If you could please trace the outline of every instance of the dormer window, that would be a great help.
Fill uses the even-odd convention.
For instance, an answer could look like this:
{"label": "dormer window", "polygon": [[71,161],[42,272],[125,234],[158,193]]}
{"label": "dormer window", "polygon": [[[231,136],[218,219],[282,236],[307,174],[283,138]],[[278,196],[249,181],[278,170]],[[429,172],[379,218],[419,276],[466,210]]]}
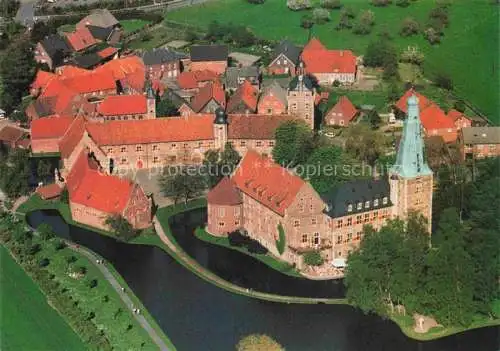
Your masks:
{"label": "dormer window", "polygon": [[365,203],[365,207],[366,209],[370,207],[370,201],[366,201]]}
{"label": "dormer window", "polygon": [[357,205],[357,210],[361,210],[362,208],[362,202],[358,202]]}
{"label": "dormer window", "polygon": [[383,199],[383,203],[385,206],[388,202],[388,199],[389,198],[385,197]]}
{"label": "dormer window", "polygon": [[377,198],[378,199],[374,199],[373,204],[374,207],[377,207],[379,203],[379,199]]}
{"label": "dormer window", "polygon": [[348,213],[349,212],[352,212],[353,208],[353,205],[351,204],[349,204],[347,208]]}

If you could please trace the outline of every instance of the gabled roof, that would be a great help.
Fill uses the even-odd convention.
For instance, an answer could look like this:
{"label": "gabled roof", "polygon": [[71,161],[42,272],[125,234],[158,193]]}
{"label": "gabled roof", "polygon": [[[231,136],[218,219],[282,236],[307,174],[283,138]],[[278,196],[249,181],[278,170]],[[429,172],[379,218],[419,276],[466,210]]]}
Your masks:
{"label": "gabled roof", "polygon": [[82,19],[76,26],[87,26],[91,25],[96,27],[107,28],[115,26],[119,24],[118,20],[113,16],[109,10],[105,9],[96,9],[92,10],[90,14]]}
{"label": "gabled roof", "polygon": [[72,51],[68,43],[59,34],[53,34],[46,37],[40,41],[40,45],[44,48],[50,58],[54,59],[57,52],[61,51],[64,56]]}
{"label": "gabled roof", "polygon": [[121,214],[127,205],[135,185],[131,181],[114,176],[108,175],[91,167],[88,157],[84,151],[82,151],[75,162],[67,178],[69,196],[71,202],[83,205],[110,214]]}
{"label": "gabled roof", "polygon": [[73,59],[74,64],[75,64],[79,67],[85,69],[90,69],[100,64],[103,59],[103,58],[96,53],[90,53],[88,54],[80,55],[76,55]]}
{"label": "gabled roof", "polygon": [[244,78],[253,78],[257,79],[259,76],[259,68],[255,66],[248,66],[244,67],[227,67],[224,77],[226,88],[234,89],[238,88],[239,84],[239,79]]}
{"label": "gabled roof", "polygon": [[186,117],[173,117],[158,119],[142,120],[112,121],[104,123],[87,123],[87,130],[92,139],[99,145],[120,145],[149,143],[191,141],[204,140],[210,140],[214,138],[213,129],[213,123],[214,115],[198,115]]}
{"label": "gabled roof", "polygon": [[[354,214],[392,206],[390,199],[390,187],[386,177],[381,179],[367,179],[350,181],[337,186],[331,191],[321,197],[327,206],[324,212],[329,216],[333,218],[343,217],[349,214]],[[383,204],[383,197],[387,197],[387,203]],[[370,202],[369,207],[365,207],[366,200]],[[374,199],[378,200],[377,206],[374,206]],[[349,213],[348,206],[352,204],[352,209]],[[362,203],[361,209],[358,209],[357,204]]]}
{"label": "gabled roof", "polygon": [[95,39],[102,41],[106,41],[109,37],[113,31],[113,27],[109,27],[105,28],[100,27],[91,25],[86,26],[90,32]]}
{"label": "gabled roof", "polygon": [[49,82],[53,79],[57,77],[57,75],[53,73],[44,71],[40,69],[39,68],[36,75],[34,80],[31,85],[31,89],[34,89],[39,90],[37,89],[43,90]]}
{"label": "gabled roof", "polygon": [[139,114],[143,114],[147,113],[147,98],[143,95],[117,95],[115,96],[108,96],[101,102],[97,108],[97,112],[101,115],[105,116],[126,115]]}
{"label": "gabled roof", "polygon": [[282,102],[284,106],[287,106],[288,99],[287,98],[287,92],[277,81],[273,80],[272,83],[264,88],[262,94],[261,99],[265,96],[271,95],[277,98]]}
{"label": "gabled roof", "polygon": [[68,42],[74,51],[81,51],[86,49],[96,44],[97,42],[90,32],[87,27],[81,27],[83,28],[78,28],[73,32],[68,33],[64,33]]}
{"label": "gabled roof", "polygon": [[[327,117],[345,120],[344,121],[346,124],[354,119],[354,118],[358,112],[356,108],[348,98],[347,96],[341,96],[337,102],[327,113]],[[331,115],[334,113],[337,115],[335,116]]]}
{"label": "gabled roof", "polygon": [[118,52],[118,49],[113,47],[107,47],[97,52],[97,55],[101,57],[102,58],[107,58],[114,55]]}
{"label": "gabled roof", "polygon": [[40,139],[59,138],[63,137],[73,121],[73,117],[62,117],[58,115],[54,115],[56,116],[51,116],[37,119],[32,121],[30,126],[31,130],[31,139],[34,140]]}
{"label": "gabled roof", "polygon": [[187,58],[185,54],[171,50],[167,48],[157,48],[159,49],[154,49],[143,53],[142,58],[145,65],[154,65],[161,64]]}
{"label": "gabled roof", "polygon": [[464,118],[470,120],[470,118],[466,116],[465,115],[465,114],[454,109],[451,109],[447,114],[448,118],[449,118],[454,122],[458,121],[459,119]]}
{"label": "gabled roof", "polygon": [[92,72],[86,69],[71,65],[65,65],[59,67],[57,73],[61,78],[71,78],[82,75],[91,73]]}
{"label": "gabled roof", "polygon": [[304,47],[301,57],[304,62],[306,72],[314,74],[317,73],[356,73],[356,56],[349,50],[327,50],[318,39],[314,38]]}
{"label": "gabled roof", "polygon": [[193,45],[190,49],[190,57],[192,62],[209,61],[227,61],[228,57],[228,47],[225,45]]}
{"label": "gabled roof", "polygon": [[81,94],[109,90],[116,90],[116,82],[111,72],[94,72],[93,73],[72,78],[66,79],[63,81],[64,85],[76,92]]}
{"label": "gabled roof", "polygon": [[455,129],[454,123],[452,119],[448,117],[440,107],[433,103],[432,103],[420,112],[420,117],[422,125],[427,132],[434,129]]}
{"label": "gabled roof", "polygon": [[72,153],[82,138],[84,134],[85,130],[85,120],[81,117],[76,117],[73,121],[61,140],[59,142],[59,150],[62,158],[68,158]]}
{"label": "gabled roof", "polygon": [[398,101],[395,106],[401,111],[405,113],[409,112],[408,111],[408,98],[410,98],[413,94],[417,97],[419,105],[419,110],[422,111],[433,102],[424,96],[413,89],[408,89],[405,93]]}
{"label": "gabled roof", "polygon": [[193,99],[190,106],[194,112],[199,113],[211,100],[215,100],[220,106],[225,107],[225,93],[221,83],[217,80],[209,83],[201,88],[197,94]]}
{"label": "gabled roof", "polygon": [[52,199],[58,197],[62,192],[62,187],[55,183],[39,187],[36,189],[36,193],[44,200]]}
{"label": "gabled roof", "polygon": [[27,133],[20,129],[21,128],[14,127],[7,125],[0,129],[0,141],[3,142],[15,143],[16,142],[24,136]]}
{"label": "gabled roof", "polygon": [[500,144],[500,127],[466,127],[461,130],[463,136],[463,140],[464,144]]}
{"label": "gabled roof", "polygon": [[271,62],[273,61],[282,54],[287,57],[290,61],[296,65],[298,64],[299,59],[301,51],[301,48],[296,46],[292,42],[287,40],[282,40],[278,46],[276,46],[271,57]]}
{"label": "gabled roof", "polygon": [[257,115],[253,114],[249,115],[245,114],[230,114],[228,122],[228,139],[238,139],[275,140],[275,132],[278,127],[285,122],[296,119],[296,117],[294,116],[284,114],[280,115]]}
{"label": "gabled roof", "polygon": [[258,94],[258,90],[246,79],[244,82],[229,99],[226,109],[227,113],[233,113],[239,108],[240,104],[243,104],[252,112],[256,111],[257,107]]}
{"label": "gabled roof", "polygon": [[293,203],[298,193],[305,183],[300,177],[294,175],[284,168],[268,159],[263,157],[253,150],[249,150],[245,155],[234,172],[232,178],[238,189],[273,211],[282,216],[285,214],[285,210]]}
{"label": "gabled roof", "polygon": [[291,80],[289,84],[289,88],[291,91],[298,90],[302,90],[306,89],[309,90],[313,90],[314,88],[314,83],[310,76],[308,75],[300,75],[295,77]]}
{"label": "gabled roof", "polygon": [[214,205],[224,205],[229,206],[238,205],[242,203],[242,197],[240,192],[233,181],[229,177],[224,177],[217,185],[208,192],[207,197],[207,203]]}
{"label": "gabled roof", "polygon": [[186,71],[181,73],[177,78],[177,83],[181,89],[194,89],[198,88],[198,83],[202,82],[213,81],[217,80],[218,76],[215,72],[208,70],[201,70],[199,71]]}

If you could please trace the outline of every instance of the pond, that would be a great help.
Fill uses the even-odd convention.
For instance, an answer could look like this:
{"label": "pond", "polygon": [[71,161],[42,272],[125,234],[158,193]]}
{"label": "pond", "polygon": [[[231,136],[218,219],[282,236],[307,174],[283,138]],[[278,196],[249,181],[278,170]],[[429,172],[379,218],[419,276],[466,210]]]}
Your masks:
{"label": "pond", "polygon": [[[36,211],[28,214],[28,222],[34,227],[45,221],[51,224],[59,236],[69,239],[98,253],[114,266],[180,351],[203,350],[225,351],[234,350],[234,346],[241,337],[253,333],[265,333],[279,341],[288,350],[364,351],[368,350],[421,351],[453,351],[478,349],[482,351],[497,350],[499,328],[493,327],[474,330],[430,342],[418,342],[405,337],[394,323],[372,315],[366,315],[347,305],[299,305],[267,302],[230,293],[202,280],[178,263],[160,248],[141,245],[127,244],[85,229],[67,225],[56,211]],[[271,283],[259,284],[256,279],[263,273],[268,280],[276,273],[269,268],[247,262],[248,257],[242,253],[233,257],[233,253],[222,253],[222,260],[229,257],[237,259],[226,266],[217,262],[217,258],[207,256],[218,252],[185,237],[192,235],[192,229],[203,222],[203,218],[198,210],[174,217],[173,225],[177,237],[191,246],[184,248],[208,266],[226,273],[232,266],[237,272],[232,279],[241,284],[247,282],[256,286],[268,286],[273,289],[284,289],[288,286],[298,293],[306,289],[287,279],[283,280],[284,287],[280,288]],[[324,287],[317,287],[324,293],[330,283],[326,282]],[[338,289],[338,284],[332,286],[332,290]],[[273,272],[264,273],[265,268]],[[245,278],[238,279],[238,274]],[[338,290],[333,295],[342,293]]]}

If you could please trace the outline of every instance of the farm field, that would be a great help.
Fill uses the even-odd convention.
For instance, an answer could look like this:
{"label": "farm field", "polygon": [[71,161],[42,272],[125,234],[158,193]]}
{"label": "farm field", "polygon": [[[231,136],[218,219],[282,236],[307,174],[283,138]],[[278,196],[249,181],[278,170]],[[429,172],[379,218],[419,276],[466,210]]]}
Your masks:
{"label": "farm field", "polygon": [[1,342],[0,348],[5,351],[26,350],[48,351],[53,350],[87,350],[78,336],[57,312],[47,302],[46,298],[33,281],[13,259],[4,247],[0,246],[1,268],[0,272],[1,302],[1,316],[0,320]]}
{"label": "farm field", "polygon": [[127,20],[123,20],[119,22],[122,26],[125,33],[130,33],[140,29],[152,22],[140,19],[131,19]]}
{"label": "farm field", "polygon": [[[498,81],[492,77],[498,76],[498,50],[491,50],[499,45],[498,37],[499,27],[498,21],[499,7],[488,0],[454,0],[450,8],[450,24],[446,31],[441,44],[432,47],[421,35],[405,38],[398,34],[403,18],[412,17],[422,24],[426,23],[429,11],[434,7],[435,0],[418,0],[405,9],[394,5],[386,7],[375,7],[369,4],[369,0],[342,0],[343,4],[351,7],[356,13],[369,9],[375,14],[375,23],[372,33],[365,36],[355,35],[349,30],[337,31],[335,27],[339,20],[340,10],[331,10],[331,22],[313,27],[312,34],[320,39],[327,47],[351,49],[358,55],[363,55],[368,43],[378,39],[378,34],[385,30],[392,33],[392,41],[401,51],[410,45],[417,46],[425,53],[424,74],[431,80],[436,73],[449,74],[454,84],[455,93],[475,105],[495,123],[500,125],[500,115],[497,100],[500,91]],[[309,32],[300,27],[300,19],[307,11],[294,12],[286,8],[285,1],[267,1],[262,5],[254,5],[242,0],[215,0],[204,4],[180,9],[166,14],[168,20],[205,28],[213,21],[246,25],[259,37],[271,40],[279,40],[287,38],[299,45],[307,43]]]}

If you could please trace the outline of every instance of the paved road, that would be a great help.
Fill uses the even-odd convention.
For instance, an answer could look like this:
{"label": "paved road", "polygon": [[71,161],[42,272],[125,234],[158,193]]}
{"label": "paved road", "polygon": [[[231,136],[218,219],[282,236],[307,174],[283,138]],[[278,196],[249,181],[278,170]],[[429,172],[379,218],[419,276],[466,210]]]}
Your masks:
{"label": "paved road", "polygon": [[[68,247],[82,254],[88,258],[102,273],[107,281],[111,284],[130,311],[132,311],[133,302],[126,292],[123,291],[121,286],[114,276],[106,266],[102,264],[97,264],[96,261],[101,258],[95,254],[85,249],[70,242],[67,242]],[[138,322],[146,331],[154,342],[158,346],[161,351],[165,350],[166,351],[170,350],[160,337],[155,330],[149,323],[144,316],[140,314],[136,314],[132,312],[133,316]]]}
{"label": "paved road", "polygon": [[27,27],[32,27],[34,23],[34,14],[35,10],[34,9],[35,1],[22,1],[15,18],[16,21],[22,24]]}

